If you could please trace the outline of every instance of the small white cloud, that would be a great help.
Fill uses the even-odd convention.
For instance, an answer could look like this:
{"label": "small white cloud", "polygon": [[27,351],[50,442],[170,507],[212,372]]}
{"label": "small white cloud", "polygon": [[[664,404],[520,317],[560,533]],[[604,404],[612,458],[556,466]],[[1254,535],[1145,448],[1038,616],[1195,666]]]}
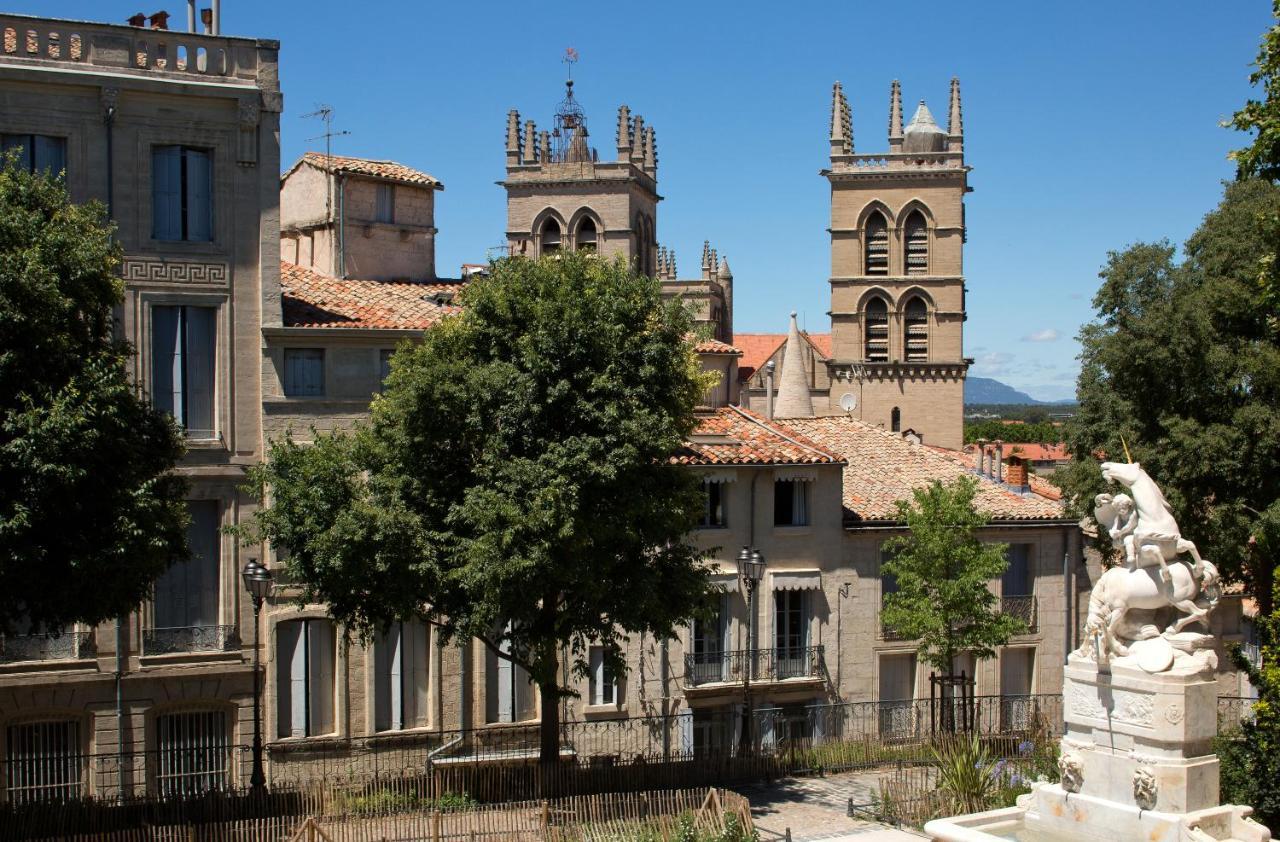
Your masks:
{"label": "small white cloud", "polygon": [[996,377],[1004,374],[1009,370],[1009,365],[1013,360],[1013,355],[1004,352],[994,351],[977,356],[975,360],[975,367],[981,376]]}
{"label": "small white cloud", "polygon": [[1047,328],[1032,333],[1022,338],[1022,341],[1029,342],[1049,342],[1056,341],[1059,337],[1059,332],[1055,329],[1051,328]]}

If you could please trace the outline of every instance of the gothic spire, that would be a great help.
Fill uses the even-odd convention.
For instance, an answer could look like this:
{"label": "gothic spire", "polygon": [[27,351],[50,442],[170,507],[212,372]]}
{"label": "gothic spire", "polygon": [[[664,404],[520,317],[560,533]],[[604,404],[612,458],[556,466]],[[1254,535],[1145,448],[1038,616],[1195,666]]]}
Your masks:
{"label": "gothic spire", "polygon": [[785,348],[778,394],[773,415],[778,418],[805,418],[814,416],[812,400],[804,368],[802,339],[799,334],[795,311],[791,311],[788,335]]}
{"label": "gothic spire", "polygon": [[522,161],[522,155],[520,141],[520,118],[517,110],[511,109],[507,116],[506,141],[506,162],[508,166],[519,165]]}
{"label": "gothic spire", "polygon": [[618,161],[629,161],[631,157],[632,145],[632,133],[629,106],[621,105],[618,111],[618,122],[616,134]]}
{"label": "gothic spire", "polygon": [[523,154],[525,163],[540,163],[537,153],[536,138],[536,128],[534,120],[526,120],[524,128]]}
{"label": "gothic spire", "polygon": [[892,149],[900,145],[903,137],[903,123],[900,84],[898,80],[893,80],[891,87],[891,97],[889,119],[889,141]]}
{"label": "gothic spire", "polygon": [[949,140],[962,143],[963,131],[960,85],[958,77],[953,77],[951,81],[950,104],[948,124],[948,132]]}
{"label": "gothic spire", "polygon": [[853,137],[851,121],[851,111],[840,82],[836,81],[833,87],[833,99],[831,109],[830,143],[832,156],[853,154]]}

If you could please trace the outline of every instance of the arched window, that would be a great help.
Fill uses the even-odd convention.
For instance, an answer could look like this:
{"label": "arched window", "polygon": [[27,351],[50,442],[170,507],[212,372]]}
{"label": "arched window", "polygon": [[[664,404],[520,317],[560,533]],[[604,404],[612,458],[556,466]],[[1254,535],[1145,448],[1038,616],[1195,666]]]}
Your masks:
{"label": "arched window", "polygon": [[891,432],[901,432],[901,410],[897,407],[893,407],[891,414]]}
{"label": "arched window", "polygon": [[555,219],[549,218],[543,223],[540,234],[541,248],[541,254],[545,255],[553,253],[559,250],[561,246],[561,230],[559,224]]}
{"label": "arched window", "polygon": [[867,219],[864,230],[864,250],[865,274],[873,276],[883,276],[888,274],[889,235],[887,223],[883,214],[875,210]]}
{"label": "arched window", "polygon": [[905,359],[910,362],[924,362],[928,360],[928,314],[925,302],[920,297],[914,296],[908,303],[904,312]]}
{"label": "arched window", "polygon": [[589,217],[585,217],[579,225],[576,237],[576,246],[579,251],[592,252],[597,252],[597,230],[594,221]]}
{"label": "arched window", "polygon": [[929,253],[928,232],[925,217],[919,210],[915,210],[909,216],[904,227],[906,246],[905,274],[910,275],[927,275],[929,270]]}
{"label": "arched window", "polygon": [[888,362],[889,340],[888,308],[885,300],[879,297],[874,297],[867,302],[864,313],[864,340],[865,360],[869,362]]}

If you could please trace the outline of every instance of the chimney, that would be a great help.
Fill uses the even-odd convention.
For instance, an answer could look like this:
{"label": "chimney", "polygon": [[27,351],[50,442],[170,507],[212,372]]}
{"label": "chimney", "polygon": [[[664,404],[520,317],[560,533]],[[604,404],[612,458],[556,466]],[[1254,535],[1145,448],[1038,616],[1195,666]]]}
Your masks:
{"label": "chimney", "polygon": [[208,35],[212,33],[213,13],[211,8],[204,8],[200,10],[200,18],[203,34]]}
{"label": "chimney", "polygon": [[1028,485],[1028,474],[1026,461],[1023,457],[1016,455],[1011,455],[1006,474],[1006,481],[1008,485],[1024,488]]}
{"label": "chimney", "polygon": [[187,31],[192,34],[196,33],[196,0],[187,0]]}
{"label": "chimney", "polygon": [[168,30],[168,24],[169,12],[161,10],[153,14],[149,18],[149,22],[152,29],[159,30]]}
{"label": "chimney", "polygon": [[212,0],[212,7],[211,11],[212,23],[212,30],[211,34],[216,35],[221,35],[221,27],[220,0]]}
{"label": "chimney", "polygon": [[986,475],[986,453],[988,441],[984,437],[977,440],[978,447],[976,468],[979,475]]}
{"label": "chimney", "polygon": [[1004,482],[1003,451],[1004,441],[996,439],[994,443],[995,447],[995,464],[994,468],[995,474],[994,478],[996,482]]}
{"label": "chimney", "polygon": [[129,17],[127,20],[128,25],[135,27],[141,28],[145,26],[148,17],[143,13],[139,12]]}
{"label": "chimney", "polygon": [[765,365],[766,379],[766,417],[772,421],[774,411],[773,407],[774,399],[774,382],[775,364],[773,360],[769,360]]}

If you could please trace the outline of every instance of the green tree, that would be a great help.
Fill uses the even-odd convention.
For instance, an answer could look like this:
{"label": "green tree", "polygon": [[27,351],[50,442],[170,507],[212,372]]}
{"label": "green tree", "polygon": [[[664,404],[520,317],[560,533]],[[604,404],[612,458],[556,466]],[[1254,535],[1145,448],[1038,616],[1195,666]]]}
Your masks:
{"label": "green tree", "polygon": [[709,586],[699,551],[687,540],[701,509],[700,485],[670,460],[695,426],[694,409],[708,385],[689,343],[691,316],[679,303],[663,301],[656,281],[630,272],[624,264],[566,253],[554,260],[503,259],[461,293],[462,313],[429,330],[421,344],[397,351],[385,392],[374,403],[371,422],[349,435],[319,436],[313,446],[276,442],[253,480],[269,504],[248,534],[289,550],[288,571],[352,633],[366,636],[396,618],[428,617],[449,637],[471,637],[528,671],[541,696],[541,760],[558,760],[558,701],[572,691],[560,684],[562,647],[579,675],[586,673],[588,645],[601,644],[616,675],[625,668],[619,647],[629,633],[668,636],[700,609]]}
{"label": "green tree", "polygon": [[113,337],[113,308],[123,302],[123,284],[115,271],[120,254],[102,204],[72,205],[61,180],[21,170],[12,155],[0,162],[0,630],[44,627],[55,631],[77,620],[97,622],[129,612],[146,597],[155,579],[173,562],[186,556],[184,482],[171,471],[184,446],[171,419],[156,412],[138,395],[127,374],[132,349]]}
{"label": "green tree", "polygon": [[1238,669],[1246,673],[1259,694],[1251,718],[1246,718],[1238,731],[1229,731],[1219,739],[1216,746],[1221,762],[1221,780],[1224,803],[1246,804],[1255,808],[1254,818],[1268,827],[1280,827],[1280,619],[1274,616],[1257,618],[1261,655],[1261,666],[1254,666],[1237,647],[1233,653],[1233,659]]}
{"label": "green tree", "polygon": [[1097,456],[1124,461],[1126,449],[1160,483],[1182,530],[1228,578],[1245,581],[1267,615],[1273,607],[1275,559],[1280,552],[1280,347],[1267,325],[1269,311],[1255,293],[1256,266],[1272,247],[1270,217],[1280,212],[1280,188],[1260,179],[1228,184],[1223,200],[1185,244],[1185,261],[1176,263],[1171,243],[1138,244],[1109,255],[1093,304],[1098,318],[1081,329],[1080,410],[1065,428],[1073,462],[1054,476],[1079,515],[1088,514],[1095,494],[1103,490]]}
{"label": "green tree", "polygon": [[904,638],[918,640],[918,657],[940,673],[950,676],[957,656],[968,653],[979,659],[993,657],[997,647],[1005,644],[1014,635],[1027,631],[1023,621],[1000,612],[998,599],[988,586],[990,581],[1003,575],[1008,566],[1005,544],[984,543],[977,534],[989,521],[976,507],[977,482],[969,477],[960,477],[945,486],[939,480],[913,491],[913,499],[897,501],[898,520],[907,526],[907,534],[885,541],[886,559],[881,569],[896,580],[897,590],[884,595],[881,622]]}

